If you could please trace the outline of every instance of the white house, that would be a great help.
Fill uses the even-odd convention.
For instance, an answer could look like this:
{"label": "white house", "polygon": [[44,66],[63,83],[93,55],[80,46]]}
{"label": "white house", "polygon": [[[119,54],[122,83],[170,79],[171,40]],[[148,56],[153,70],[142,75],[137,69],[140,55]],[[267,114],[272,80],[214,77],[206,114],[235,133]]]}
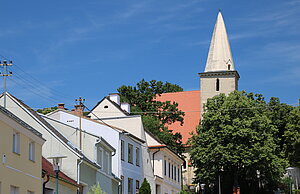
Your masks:
{"label": "white house", "polygon": [[[93,108],[89,114],[90,118],[97,120],[101,120],[108,124],[123,128],[145,141],[143,150],[144,176],[150,184],[152,193],[172,193],[172,191],[177,192],[181,191],[181,178],[174,180],[162,176],[157,172],[161,171],[160,166],[162,165],[155,165],[158,157],[164,154],[168,159],[167,161],[172,160],[171,167],[173,163],[173,171],[175,167],[178,174],[178,169],[181,176],[181,166],[183,162],[181,158],[165,146],[159,149],[160,151],[159,153],[154,155],[155,157],[153,158],[153,152],[157,151],[152,146],[162,145],[162,143],[154,137],[150,136],[144,129],[141,117],[140,115],[129,115],[130,109],[129,104],[125,103],[120,103],[120,96],[117,94],[111,94],[104,98]],[[159,177],[163,177],[163,179],[159,179]]]}
{"label": "white house", "polygon": [[76,128],[46,116],[42,115],[40,116],[45,119],[49,124],[56,128],[60,129],[61,133],[69,139],[75,146],[80,147],[80,141],[79,137],[82,132],[82,140],[81,138],[82,145],[81,150],[85,155],[96,163],[101,167],[97,172],[96,177],[96,182],[99,183],[102,190],[103,191],[109,194],[118,194],[118,187],[121,180],[116,177],[112,172],[112,157],[116,152],[115,148],[110,145],[105,139],[100,136],[95,135],[82,130],[81,131]]}
{"label": "white house", "polygon": [[[119,188],[120,193],[135,193],[140,186],[142,182],[144,176],[143,171],[142,153],[144,141],[125,130],[108,124],[102,121],[98,121],[87,118],[88,117],[79,116],[71,112],[67,111],[63,109],[59,109],[46,115],[51,118],[61,122],[72,126],[78,129],[82,129],[88,133],[98,136],[100,136],[108,142],[112,147],[116,148],[115,154],[112,157],[112,171],[119,179],[120,177],[122,183]],[[81,147],[85,146],[83,143]],[[81,107],[76,106],[77,108]],[[80,138],[79,134],[79,137],[78,142]],[[86,148],[82,148],[83,150]]]}
{"label": "white house", "polygon": [[[41,133],[46,141],[43,146],[42,153],[42,157],[47,158],[52,156],[63,155],[68,157],[63,160],[63,164],[61,168],[62,171],[71,178],[77,181],[77,183],[81,185],[83,189],[80,193],[87,193],[88,187],[96,184],[96,178],[97,172],[100,167],[99,165],[91,160],[78,149],[70,140],[42,118],[42,117],[29,107],[20,100],[8,93],[7,92],[6,99],[6,106],[8,110],[25,122]],[[0,98],[0,105],[4,106],[3,105],[3,100],[4,96],[2,95]]]}

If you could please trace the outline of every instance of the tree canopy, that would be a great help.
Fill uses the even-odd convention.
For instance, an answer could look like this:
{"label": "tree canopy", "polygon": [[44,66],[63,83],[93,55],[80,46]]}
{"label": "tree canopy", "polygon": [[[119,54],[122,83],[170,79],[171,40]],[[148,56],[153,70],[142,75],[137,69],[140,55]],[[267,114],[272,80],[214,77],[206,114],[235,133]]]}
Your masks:
{"label": "tree canopy", "polygon": [[[285,159],[283,150],[279,143],[281,135],[278,126],[282,116],[277,112],[271,111],[270,108],[275,109],[271,105],[274,101],[278,104],[274,98],[268,105],[264,100],[263,95],[234,91],[227,96],[221,94],[208,100],[205,106],[205,110],[201,124],[197,129],[197,133],[191,139],[192,146],[191,155],[192,163],[196,168],[195,175],[196,173],[195,182],[199,183],[212,184],[217,185],[217,178],[219,175],[223,176],[225,193],[232,191],[232,185],[240,186],[243,193],[252,192],[257,194],[259,185],[263,185],[263,189],[271,191],[276,186],[289,162]],[[285,108],[278,112],[286,111]],[[279,122],[276,126],[275,121]],[[229,185],[226,189],[226,184]],[[277,114],[278,119],[275,118]]]}
{"label": "tree canopy", "polygon": [[140,188],[139,189],[139,194],[151,194],[151,189],[150,185],[145,177],[144,180]]}
{"label": "tree canopy", "polygon": [[117,89],[121,97],[121,101],[129,103],[131,106],[131,114],[138,114],[142,116],[144,127],[157,137],[173,150],[178,153],[182,153],[183,150],[181,141],[182,137],[180,133],[173,134],[171,130],[166,127],[166,124],[170,124],[176,122],[183,123],[184,112],[180,111],[176,102],[172,102],[166,101],[167,102],[156,101],[156,96],[163,94],[161,93],[175,92],[184,91],[180,86],[166,82],[164,83],[161,81],[152,80],[148,82],[143,79],[135,85],[137,86],[127,86],[123,85]]}

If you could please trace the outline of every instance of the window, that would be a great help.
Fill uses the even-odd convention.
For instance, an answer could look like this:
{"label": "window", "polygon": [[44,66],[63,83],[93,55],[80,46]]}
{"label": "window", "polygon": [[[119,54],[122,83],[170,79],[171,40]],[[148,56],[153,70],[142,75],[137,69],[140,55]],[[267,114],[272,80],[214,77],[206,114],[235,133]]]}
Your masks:
{"label": "window", "polygon": [[15,132],[13,134],[13,152],[14,152],[19,154],[20,152],[20,134]]}
{"label": "window", "polygon": [[169,161],[168,166],[168,171],[169,173],[168,174],[170,179],[171,175],[170,172],[171,174],[170,163]]}
{"label": "window", "polygon": [[128,194],[133,194],[133,179],[129,178],[128,179]]}
{"label": "window", "polygon": [[172,180],[174,176],[173,177],[174,173],[173,167],[174,167],[172,163],[172,167],[171,169],[172,173],[171,174]]}
{"label": "window", "polygon": [[230,65],[228,65],[228,70],[230,70]]}
{"label": "window", "polygon": [[103,107],[107,109],[109,107],[106,105]]}
{"label": "window", "polygon": [[106,164],[105,163],[106,169],[105,173],[106,172],[108,174],[110,174],[110,154],[107,152],[105,152]]}
{"label": "window", "polygon": [[219,91],[220,87],[220,82],[218,78],[216,81],[216,91]]}
{"label": "window", "polygon": [[187,164],[186,160],[184,160],[183,167],[183,169],[186,169],[186,164]]}
{"label": "window", "polygon": [[102,170],[103,168],[103,152],[101,148],[96,149],[98,150],[97,153],[97,162],[101,167]]}
{"label": "window", "polygon": [[120,194],[123,194],[124,180],[124,176],[121,176],[121,181],[120,190]]}
{"label": "window", "polygon": [[10,186],[10,194],[19,194],[19,188],[14,186]]}
{"label": "window", "polygon": [[133,145],[132,144],[128,144],[128,162],[132,164],[133,162]]}
{"label": "window", "polygon": [[139,193],[139,189],[140,187],[139,182],[140,181],[136,180],[136,193]]}
{"label": "window", "polygon": [[179,166],[177,171],[178,173],[178,179],[177,179],[179,183],[180,181],[180,177],[181,177],[180,173],[180,169]]}
{"label": "window", "polygon": [[136,148],[136,165],[139,166],[140,166],[140,149],[138,148]]}
{"label": "window", "polygon": [[167,176],[167,162],[168,161],[164,160],[164,175]]}
{"label": "window", "polygon": [[174,179],[176,182],[176,166],[174,166]]}
{"label": "window", "polygon": [[124,142],[125,141],[121,140],[121,160],[125,161],[124,160]]}
{"label": "window", "polygon": [[35,143],[34,142],[30,142],[29,145],[29,160],[34,161],[35,161]]}
{"label": "window", "polygon": [[110,163],[109,165],[110,161],[110,157],[108,156],[110,156],[108,152],[104,151],[103,154],[104,152],[103,159],[103,167],[102,168],[105,173],[109,174],[110,170]]}

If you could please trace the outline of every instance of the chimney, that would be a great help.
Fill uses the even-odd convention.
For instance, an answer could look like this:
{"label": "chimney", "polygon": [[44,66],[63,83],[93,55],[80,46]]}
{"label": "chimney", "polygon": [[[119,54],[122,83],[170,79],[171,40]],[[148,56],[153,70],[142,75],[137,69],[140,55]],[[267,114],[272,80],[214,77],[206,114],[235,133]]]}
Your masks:
{"label": "chimney", "polygon": [[120,97],[118,93],[113,93],[109,94],[109,99],[114,102],[118,105],[120,106]]}
{"label": "chimney", "polygon": [[58,104],[57,108],[60,109],[65,109],[65,104],[63,103],[58,103]]}
{"label": "chimney", "polygon": [[84,108],[84,107],[81,103],[80,105],[76,105],[74,106],[75,108],[73,111],[74,114],[78,116],[83,116]]}
{"label": "chimney", "polygon": [[130,113],[130,104],[128,103],[121,103],[121,109],[129,113]]}

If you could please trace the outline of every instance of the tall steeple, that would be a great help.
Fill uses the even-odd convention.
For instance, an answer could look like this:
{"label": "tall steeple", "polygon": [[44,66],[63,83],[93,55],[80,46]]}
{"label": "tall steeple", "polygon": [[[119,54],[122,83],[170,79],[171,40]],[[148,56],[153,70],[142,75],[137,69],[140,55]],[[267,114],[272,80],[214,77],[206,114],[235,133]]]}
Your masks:
{"label": "tall steeple", "polygon": [[234,70],[234,65],[230,48],[230,46],[226,29],[225,25],[221,12],[219,11],[213,33],[210,45],[208,56],[206,63],[205,72],[219,71],[223,71]]}
{"label": "tall steeple", "polygon": [[231,52],[227,34],[226,29],[222,15],[220,11],[219,11],[216,23],[214,29],[210,46],[208,56],[206,63],[205,71],[203,73],[199,73],[200,79],[200,88],[201,92],[200,94],[201,114],[203,114],[205,104],[208,98],[211,98],[222,93],[227,94],[233,91],[238,89],[238,84],[239,76],[238,72],[234,69],[234,65]]}

